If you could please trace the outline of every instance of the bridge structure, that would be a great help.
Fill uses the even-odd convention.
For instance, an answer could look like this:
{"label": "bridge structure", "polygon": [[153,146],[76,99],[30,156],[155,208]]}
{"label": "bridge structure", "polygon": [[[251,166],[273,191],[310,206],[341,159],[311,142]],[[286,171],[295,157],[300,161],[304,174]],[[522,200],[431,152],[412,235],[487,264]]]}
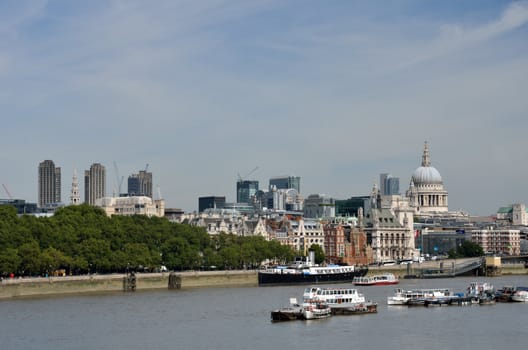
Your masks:
{"label": "bridge structure", "polygon": [[475,275],[484,274],[485,258],[483,257],[478,257],[474,258],[456,259],[452,259],[445,261],[441,261],[433,266],[415,267],[408,265],[408,269],[406,277],[419,278],[441,278],[454,277],[464,275]]}

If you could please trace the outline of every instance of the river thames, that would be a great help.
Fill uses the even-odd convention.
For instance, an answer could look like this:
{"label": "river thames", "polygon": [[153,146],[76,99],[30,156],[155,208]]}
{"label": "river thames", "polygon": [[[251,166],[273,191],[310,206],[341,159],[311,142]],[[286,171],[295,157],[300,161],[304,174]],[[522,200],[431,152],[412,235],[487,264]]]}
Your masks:
{"label": "river thames", "polygon": [[[208,288],[174,291],[158,291],[4,300],[0,302],[0,350],[110,349],[115,350],[150,349],[289,349],[380,349],[391,347],[402,349],[447,349],[456,348],[473,349],[525,348],[528,331],[528,303],[499,303],[487,306],[400,307],[386,305],[386,298],[393,293],[395,286],[357,287],[367,298],[378,303],[378,314],[333,317],[323,320],[270,323],[270,313],[272,309],[287,305],[290,297],[297,297],[300,301],[305,286],[287,286],[283,287],[254,287]],[[491,278],[461,277],[449,279],[419,280],[401,280],[398,288],[451,288],[454,292],[464,291],[471,281],[489,282],[497,288],[507,285],[528,286],[528,276],[506,276]]]}

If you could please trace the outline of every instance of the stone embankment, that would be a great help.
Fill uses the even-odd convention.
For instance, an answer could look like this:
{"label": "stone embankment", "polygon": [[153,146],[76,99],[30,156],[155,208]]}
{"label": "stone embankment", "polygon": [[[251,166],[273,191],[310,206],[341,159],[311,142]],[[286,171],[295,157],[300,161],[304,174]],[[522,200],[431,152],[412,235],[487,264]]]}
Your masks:
{"label": "stone embankment", "polygon": [[[5,279],[0,283],[0,299],[41,296],[95,293],[123,292],[126,274],[112,274],[110,275],[93,275],[54,277],[23,278]],[[177,287],[181,289],[219,286],[254,286],[258,284],[256,270],[243,270],[241,271],[189,271],[174,274],[178,279]],[[139,291],[169,289],[169,281],[170,273],[136,273],[135,290]]]}
{"label": "stone embankment", "polygon": [[[43,296],[80,294],[93,293],[103,293],[122,292],[126,290],[144,291],[152,290],[182,289],[208,287],[239,286],[258,286],[257,270],[232,270],[230,271],[191,271],[172,273],[136,273],[132,290],[127,282],[129,280],[125,274],[95,275],[55,277],[25,278],[3,279],[0,284],[0,299]],[[414,269],[434,268],[439,266],[440,261],[416,263],[410,265],[376,266],[369,266],[369,275],[390,272],[402,278]],[[528,269],[522,264],[501,264],[501,275],[528,275]],[[447,268],[454,263],[460,262],[461,258],[456,261],[442,260],[443,265]]]}

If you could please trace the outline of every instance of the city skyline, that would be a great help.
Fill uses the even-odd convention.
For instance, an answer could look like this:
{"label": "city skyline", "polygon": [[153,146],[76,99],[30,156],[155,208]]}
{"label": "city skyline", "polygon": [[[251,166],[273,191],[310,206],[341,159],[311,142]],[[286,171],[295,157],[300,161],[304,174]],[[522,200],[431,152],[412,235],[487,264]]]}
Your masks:
{"label": "city skyline", "polygon": [[[3,1],[0,5],[0,107],[2,118],[3,170],[0,180],[15,198],[38,202],[38,163],[51,158],[61,170],[63,202],[67,202],[73,171],[99,161],[107,170],[107,192],[116,186],[116,180],[150,164],[155,190],[158,186],[168,206],[194,212],[200,196],[225,196],[230,203],[235,200],[237,175],[258,168],[248,179],[265,184],[272,177],[285,174],[302,177],[302,195],[323,194],[339,199],[368,194],[383,172],[400,179],[400,192],[404,195],[414,170],[420,165],[423,142],[429,141],[432,165],[439,171],[449,194],[449,210],[463,210],[473,215],[491,215],[501,206],[528,202],[523,138],[528,126],[528,101],[523,97],[528,88],[528,1],[481,1],[477,2],[437,1],[352,2],[288,1],[158,1],[154,4],[138,1]],[[111,163],[117,162],[120,175],[115,176]]]}

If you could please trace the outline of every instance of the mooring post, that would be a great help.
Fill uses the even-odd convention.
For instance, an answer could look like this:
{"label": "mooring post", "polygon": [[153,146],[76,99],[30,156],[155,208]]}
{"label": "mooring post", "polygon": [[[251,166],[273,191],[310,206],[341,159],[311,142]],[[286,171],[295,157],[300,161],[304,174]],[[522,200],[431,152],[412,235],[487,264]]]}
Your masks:
{"label": "mooring post", "polygon": [[181,277],[180,275],[173,272],[170,272],[169,276],[168,285],[168,289],[171,290],[176,289],[180,289],[181,287]]}
{"label": "mooring post", "polygon": [[134,272],[128,272],[128,269],[125,278],[124,276],[123,283],[123,290],[126,292],[132,292],[136,290],[136,276]]}

